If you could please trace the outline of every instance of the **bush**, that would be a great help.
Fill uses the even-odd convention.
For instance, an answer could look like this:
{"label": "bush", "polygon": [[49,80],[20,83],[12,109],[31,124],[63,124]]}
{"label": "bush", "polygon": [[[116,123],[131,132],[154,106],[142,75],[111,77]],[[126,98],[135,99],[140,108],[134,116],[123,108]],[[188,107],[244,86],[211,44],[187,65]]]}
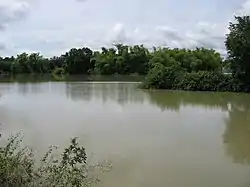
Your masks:
{"label": "bush", "polygon": [[24,186],[30,183],[33,176],[32,176],[34,169],[34,155],[33,155],[31,150],[26,147],[25,147],[21,149],[19,148],[21,141],[18,137],[19,136],[12,136],[12,137],[8,139],[8,143],[4,147],[0,147],[0,183],[4,186]]}
{"label": "bush", "polygon": [[184,90],[189,91],[209,91],[232,92],[247,92],[249,91],[248,87],[244,86],[241,82],[236,79],[234,79],[232,75],[228,74],[224,74],[221,72],[210,72],[206,71],[192,72],[190,73],[182,71],[178,67],[167,67],[161,64],[152,68],[147,76],[145,80],[140,86],[140,88],[151,89],[149,88],[158,89]]}
{"label": "bush", "polygon": [[195,73],[186,73],[183,77],[183,78],[179,80],[175,86],[175,89],[187,90],[194,91],[212,91],[229,92],[231,91],[236,92],[240,91],[239,83],[233,79],[234,78],[230,75],[226,75],[222,73],[214,72],[199,72]]}
{"label": "bush", "polygon": [[53,71],[53,75],[61,75],[65,74],[65,72],[64,68],[60,67],[59,69],[58,67],[54,69],[56,70]]}
{"label": "bush", "polygon": [[60,186],[77,187],[88,187],[96,183],[101,182],[99,177],[102,173],[111,169],[111,165],[105,162],[92,165],[88,163],[86,153],[84,148],[79,146],[76,138],[73,138],[68,148],[66,148],[62,154],[60,159],[56,159],[53,155],[53,153],[56,147],[51,146],[48,151],[41,160],[39,166],[35,168],[35,162],[34,155],[31,149],[27,147],[21,148],[22,139],[20,138],[20,134],[9,137],[7,145],[0,147],[0,185],[8,187],[40,187]]}
{"label": "bush", "polygon": [[178,66],[178,64],[168,67],[167,67],[160,63],[156,63],[152,69],[150,69],[148,74],[144,82],[140,84],[139,88],[151,89],[149,88],[160,89],[172,89],[177,79],[182,76],[183,71],[182,73],[180,66]]}

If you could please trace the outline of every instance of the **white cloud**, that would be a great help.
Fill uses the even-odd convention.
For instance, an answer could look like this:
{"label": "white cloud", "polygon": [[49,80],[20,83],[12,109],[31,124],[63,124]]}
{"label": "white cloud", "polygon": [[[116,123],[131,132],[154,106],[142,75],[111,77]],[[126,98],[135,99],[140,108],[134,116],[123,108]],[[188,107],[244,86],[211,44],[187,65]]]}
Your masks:
{"label": "white cloud", "polygon": [[250,0],[244,0],[246,1],[242,4],[240,9],[236,11],[236,15],[247,15],[245,14],[249,15],[250,13]]}
{"label": "white cloud", "polygon": [[250,13],[250,0],[213,0],[209,1],[205,0],[196,1],[196,0],[158,0],[153,1],[149,0],[143,1],[143,8],[140,0],[129,0],[125,1],[117,0],[52,0],[0,0],[0,28],[2,28],[0,35],[2,39],[0,47],[1,55],[14,55],[21,51],[39,51],[46,56],[57,55],[64,51],[74,47],[88,46],[92,48],[97,49],[103,46],[110,46],[114,43],[121,42],[127,44],[144,44],[149,47],[163,45],[173,47],[179,47],[192,48],[201,46],[214,48],[220,52],[225,53],[224,40],[227,29],[228,22],[233,19],[234,13],[239,14]]}
{"label": "white cloud", "polygon": [[110,32],[111,34],[108,42],[117,43],[129,42],[128,41],[129,39],[126,32],[124,25],[120,23],[116,23],[118,24],[115,24],[111,32]]}
{"label": "white cloud", "polygon": [[85,2],[87,0],[75,0],[78,2]]}
{"label": "white cloud", "polygon": [[178,30],[171,28],[167,26],[158,26],[160,27],[156,27],[156,31],[160,33],[159,34],[164,38],[167,38],[168,40],[175,41],[182,41],[183,39],[183,38],[179,32],[178,31]]}
{"label": "white cloud", "polygon": [[0,43],[0,51],[4,50],[6,47],[4,43]]}
{"label": "white cloud", "polygon": [[28,3],[23,1],[10,0],[8,1],[1,1],[0,4],[0,29],[4,29],[5,28],[12,22],[17,21],[24,18],[27,14],[29,10],[29,5]]}

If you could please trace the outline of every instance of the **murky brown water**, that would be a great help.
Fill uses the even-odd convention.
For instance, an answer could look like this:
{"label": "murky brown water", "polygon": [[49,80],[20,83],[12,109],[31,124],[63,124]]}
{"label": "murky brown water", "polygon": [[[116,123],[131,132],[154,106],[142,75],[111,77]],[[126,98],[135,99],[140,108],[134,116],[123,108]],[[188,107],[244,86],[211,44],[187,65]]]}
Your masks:
{"label": "murky brown water", "polygon": [[98,158],[112,160],[114,169],[106,175],[103,186],[108,187],[233,187],[246,187],[250,185],[250,95],[242,94],[177,92],[159,91],[148,92],[136,89],[136,83],[88,83],[72,82],[70,83],[28,83],[24,84],[10,83],[0,84],[0,115],[1,131],[5,137],[11,132],[23,131],[25,135],[25,142],[40,152],[44,152],[50,144],[56,144],[62,147],[67,145],[71,137],[78,136],[80,141],[87,149],[87,153],[95,153]]}

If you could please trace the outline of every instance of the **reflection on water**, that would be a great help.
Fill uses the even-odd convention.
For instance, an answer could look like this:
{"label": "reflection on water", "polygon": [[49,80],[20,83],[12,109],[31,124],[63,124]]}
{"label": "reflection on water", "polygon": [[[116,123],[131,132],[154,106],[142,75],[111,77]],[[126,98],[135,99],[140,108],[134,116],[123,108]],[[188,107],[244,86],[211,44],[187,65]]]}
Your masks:
{"label": "reflection on water", "polygon": [[0,84],[0,94],[3,95],[0,101],[0,121],[3,125],[0,129],[4,134],[23,129],[27,138],[26,141],[40,150],[45,150],[48,144],[55,143],[62,145],[72,136],[79,136],[88,151],[96,153],[100,158],[110,158],[114,163],[114,171],[108,174],[103,186],[108,187],[116,186],[145,187],[149,186],[196,187],[244,187],[249,186],[250,162],[250,96],[246,94],[182,92],[160,91],[145,91],[137,89],[137,84],[131,83],[85,83],[77,82],[57,83],[56,82],[34,84],[30,83],[22,84],[15,83],[11,84]]}
{"label": "reflection on water", "polygon": [[225,120],[226,127],[223,136],[223,141],[225,144],[226,153],[231,157],[232,157],[234,162],[243,164],[247,163],[250,164],[250,100],[250,95],[244,94],[220,93],[209,93],[177,92],[169,92],[168,94],[171,99],[166,99],[166,92],[155,91],[157,92],[151,92],[150,95],[151,101],[161,108],[169,110],[179,110],[181,106],[186,105],[201,106],[205,108],[207,107],[216,108],[227,112],[228,116]]}
{"label": "reflection on water", "polygon": [[178,111],[181,107],[185,105],[194,106],[200,106],[204,108],[213,108],[217,109],[226,110],[227,108],[227,97],[232,98],[232,94],[222,93],[209,93],[189,92],[183,92],[173,91],[175,92],[169,91],[153,91],[149,93],[151,102],[155,104],[163,110],[171,110]]}
{"label": "reflection on water", "polygon": [[240,97],[239,97],[233,101],[235,102],[230,103],[232,104],[232,108],[229,112],[229,116],[226,120],[226,129],[223,135],[227,153],[228,154],[233,157],[233,161],[237,163],[246,164],[250,164],[250,110],[250,103],[248,98]]}
{"label": "reflection on water", "polygon": [[[142,76],[134,75],[136,76],[130,75],[111,75],[113,76],[107,75],[106,76],[100,75],[76,75],[72,76],[66,75],[62,77],[59,77],[60,81],[75,82],[78,81],[103,81],[107,82],[107,81],[134,82],[140,82],[145,78]],[[53,76],[49,74],[47,75],[26,75],[6,76],[0,76],[0,82],[5,83],[37,83],[53,81],[59,81]]]}
{"label": "reflection on water", "polygon": [[137,91],[136,92],[137,84],[125,83],[122,84],[118,83],[111,83],[107,84],[103,83],[90,84],[84,83],[86,84],[80,83],[72,83],[70,84],[66,84],[66,92],[67,96],[71,98],[73,100],[84,100],[88,101],[94,99],[100,99],[104,104],[107,100],[111,100],[116,102],[121,105],[123,105],[127,103],[135,103],[139,102],[140,103],[144,101],[145,99],[145,94]]}

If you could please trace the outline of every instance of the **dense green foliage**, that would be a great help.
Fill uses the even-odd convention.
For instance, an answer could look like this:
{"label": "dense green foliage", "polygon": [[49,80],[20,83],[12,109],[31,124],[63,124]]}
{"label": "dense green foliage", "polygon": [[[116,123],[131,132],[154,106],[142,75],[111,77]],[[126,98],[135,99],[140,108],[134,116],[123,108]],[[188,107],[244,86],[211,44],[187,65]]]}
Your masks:
{"label": "dense green foliage", "polygon": [[[229,54],[228,59],[222,61],[219,55],[210,50],[204,49],[196,49],[196,51],[186,51],[180,55],[179,52],[172,50],[170,52],[165,49],[156,51],[154,56],[150,61],[150,68],[147,76],[141,87],[146,88],[175,89],[180,90],[203,91],[250,92],[250,48],[250,16],[245,16],[243,17],[235,17],[236,21],[235,23],[230,23],[229,30],[230,32],[227,36],[225,43]],[[233,74],[225,74],[224,72],[229,70]],[[178,58],[183,55],[186,56],[183,58]]]}
{"label": "dense green foliage", "polygon": [[230,62],[231,60],[231,68],[233,73],[236,78],[240,79],[243,83],[248,84],[250,83],[250,30],[250,18],[249,16],[246,16],[242,17],[235,17],[236,21],[235,23],[230,23],[229,29],[230,33],[227,36],[226,42],[225,43],[228,51],[229,57]]}
{"label": "dense green foliage", "polygon": [[146,48],[142,45],[129,46],[118,44],[111,48],[104,48],[100,51],[93,51],[88,48],[76,49],[72,49],[59,57],[47,58],[42,57],[39,53],[28,54],[24,53],[19,55],[16,57],[10,57],[0,58],[0,73],[13,75],[20,74],[46,74],[51,73],[56,75],[69,74],[100,74],[104,75],[123,74],[138,74],[143,75],[147,74],[149,69],[153,67],[158,63],[165,65],[172,64],[176,62],[188,72],[197,71],[217,70],[221,69],[222,60],[219,54],[212,50],[202,48],[198,48],[193,50],[181,49],[158,48],[151,51]]}
{"label": "dense green foliage", "polygon": [[160,70],[155,68],[151,70],[145,80],[139,87],[150,89],[148,88],[165,89],[179,90],[196,91],[209,91],[232,92],[239,92],[243,91],[246,92],[249,90],[244,90],[245,88],[241,82],[234,78],[229,74],[224,74],[220,72],[209,72],[205,71],[193,72],[189,73],[174,69],[175,68],[162,67]]}
{"label": "dense green foliage", "polygon": [[53,186],[57,187],[61,186],[78,187],[88,187],[100,181],[100,174],[105,171],[109,171],[111,167],[109,163],[99,163],[92,165],[87,162],[87,155],[84,148],[79,146],[79,145],[75,138],[72,139],[70,144],[68,148],[66,148],[62,154],[60,159],[58,159],[54,156],[53,151],[55,147],[50,147],[48,151],[41,160],[39,166],[35,166],[35,160],[33,152],[27,147],[22,148],[22,140],[19,135],[9,137],[7,144],[0,145],[0,182],[1,186],[8,187],[48,187]]}

